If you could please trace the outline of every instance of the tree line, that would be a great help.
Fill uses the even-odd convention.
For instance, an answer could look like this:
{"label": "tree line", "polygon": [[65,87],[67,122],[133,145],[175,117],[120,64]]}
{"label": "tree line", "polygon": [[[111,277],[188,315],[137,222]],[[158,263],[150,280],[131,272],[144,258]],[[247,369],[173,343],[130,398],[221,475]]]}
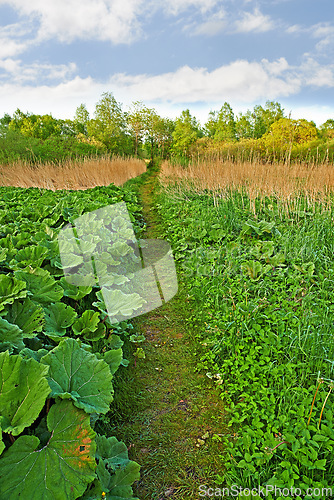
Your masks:
{"label": "tree line", "polygon": [[12,116],[5,114],[0,120],[0,161],[9,162],[21,158],[31,161],[55,161],[70,157],[77,157],[107,154],[127,156],[137,156],[151,159],[172,157],[186,160],[196,155],[211,153],[218,153],[224,156],[232,156],[237,151],[256,152],[261,156],[273,160],[284,155],[290,159],[297,155],[303,155],[318,150],[334,153],[334,119],[327,120],[321,127],[317,128],[314,122],[303,119],[293,120],[285,114],[279,102],[267,101],[264,106],[257,105],[251,110],[235,115],[231,106],[225,101],[220,110],[210,111],[207,122],[202,126],[187,108],[174,120],[160,116],[155,109],[148,107],[140,101],[133,102],[128,111],[124,111],[111,92],[104,92],[96,104],[94,113],[91,117],[84,103],[79,105],[72,120],[57,119],[48,114],[44,115],[25,113],[18,109]]}

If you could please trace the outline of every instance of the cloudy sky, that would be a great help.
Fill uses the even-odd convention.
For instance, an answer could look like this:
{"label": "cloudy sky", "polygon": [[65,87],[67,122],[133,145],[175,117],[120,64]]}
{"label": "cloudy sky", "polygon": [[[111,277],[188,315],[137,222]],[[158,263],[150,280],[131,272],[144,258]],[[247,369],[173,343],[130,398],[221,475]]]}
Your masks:
{"label": "cloudy sky", "polygon": [[318,125],[334,116],[334,0],[56,0],[0,0],[0,116],[7,112],[11,114],[18,108],[25,112],[49,113],[58,118],[73,118],[77,106],[84,102],[92,115],[96,104],[104,91],[112,92],[126,111],[131,102],[139,100],[166,116],[174,117],[187,107],[204,124],[210,110],[219,109],[225,101],[229,102],[236,113],[250,109],[256,104],[264,105],[267,100],[279,101],[293,118],[313,119]]}

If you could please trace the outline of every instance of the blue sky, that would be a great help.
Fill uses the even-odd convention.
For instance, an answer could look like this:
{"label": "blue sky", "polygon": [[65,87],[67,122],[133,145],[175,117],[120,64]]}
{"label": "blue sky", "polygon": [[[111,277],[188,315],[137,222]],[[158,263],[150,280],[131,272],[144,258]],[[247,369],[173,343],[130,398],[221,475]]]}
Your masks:
{"label": "blue sky", "polygon": [[226,100],[230,103],[236,114],[271,100],[279,101],[287,113],[294,118],[312,119],[319,125],[329,118],[334,118],[334,0],[168,0],[0,0],[0,115],[11,114],[18,108],[25,112],[49,113],[58,118],[73,118],[77,106],[84,102],[92,116],[96,103],[105,91],[111,91],[126,111],[132,102],[139,100],[154,108],[163,116],[177,117],[186,107],[204,124],[210,110],[218,110]]}

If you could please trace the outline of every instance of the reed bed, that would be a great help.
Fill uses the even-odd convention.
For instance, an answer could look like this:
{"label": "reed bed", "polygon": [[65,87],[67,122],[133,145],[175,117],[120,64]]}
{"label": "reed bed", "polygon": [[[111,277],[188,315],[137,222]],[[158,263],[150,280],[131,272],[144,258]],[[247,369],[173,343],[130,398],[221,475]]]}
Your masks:
{"label": "reed bed", "polygon": [[25,187],[23,188],[36,187],[48,189],[54,191],[63,189],[82,190],[99,186],[105,186],[112,183],[119,186],[128,180],[141,174],[146,171],[146,163],[142,160],[134,158],[127,159],[120,157],[101,157],[99,158],[86,158],[80,161],[71,160],[67,160],[58,164],[52,163],[44,163],[33,165],[23,162],[19,162],[9,165],[0,166],[0,185],[4,186]]}
{"label": "reed bed", "polygon": [[232,193],[238,192],[247,198],[255,211],[255,200],[260,200],[266,197],[272,197],[281,201],[284,208],[289,211],[298,209],[298,205],[303,197],[303,207],[313,208],[321,204],[323,210],[329,206],[331,196],[334,191],[334,165],[326,162],[315,166],[299,163],[289,165],[282,163],[277,164],[243,161],[234,162],[230,161],[209,160],[205,159],[190,163],[187,167],[179,165],[173,165],[167,161],[163,163],[160,175],[160,182],[166,188],[172,188],[173,193],[182,195],[186,191],[200,194],[211,190],[216,205],[220,198],[224,198]]}

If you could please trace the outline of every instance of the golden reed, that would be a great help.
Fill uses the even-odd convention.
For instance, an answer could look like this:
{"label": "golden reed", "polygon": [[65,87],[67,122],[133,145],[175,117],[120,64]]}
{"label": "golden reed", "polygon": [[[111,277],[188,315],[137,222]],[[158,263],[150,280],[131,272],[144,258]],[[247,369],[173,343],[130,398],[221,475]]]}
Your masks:
{"label": "golden reed", "polygon": [[318,202],[323,203],[323,208],[325,209],[331,195],[334,191],[334,165],[326,162],[313,166],[301,163],[288,165],[283,163],[279,164],[262,163],[257,161],[250,162],[242,161],[237,162],[216,160],[203,160],[191,162],[187,168],[180,165],[173,165],[167,161],[163,163],[160,175],[160,180],[163,186],[171,188],[173,192],[181,194],[188,190],[200,193],[206,190],[211,190],[216,203],[232,191],[240,191],[248,197],[251,203],[257,198],[263,198],[267,196],[272,196],[282,201],[288,209],[289,205],[295,206],[300,198],[304,197],[311,208]]}
{"label": "golden reed", "polygon": [[96,186],[105,186],[113,183],[119,186],[131,178],[138,176],[146,171],[146,165],[145,161],[138,159],[126,159],[119,157],[102,157],[97,159],[87,158],[81,161],[67,160],[58,164],[50,163],[43,163],[32,166],[23,162],[17,162],[10,165],[0,166],[0,186],[31,187],[36,187],[49,189],[54,191],[64,189],[78,190],[92,188]]}

